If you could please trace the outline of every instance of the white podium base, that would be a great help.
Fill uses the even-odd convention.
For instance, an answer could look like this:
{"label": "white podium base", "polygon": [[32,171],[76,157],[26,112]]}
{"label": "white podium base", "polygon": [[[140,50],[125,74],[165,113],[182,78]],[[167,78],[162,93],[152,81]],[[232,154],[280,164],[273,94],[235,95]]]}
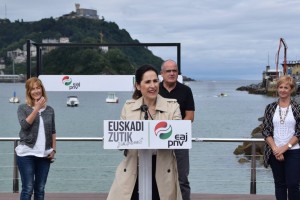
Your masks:
{"label": "white podium base", "polygon": [[139,157],[138,155],[139,161],[139,171],[138,175],[139,179],[138,178],[139,188],[139,200],[152,200],[152,150],[150,149],[140,149],[141,150],[138,150]]}

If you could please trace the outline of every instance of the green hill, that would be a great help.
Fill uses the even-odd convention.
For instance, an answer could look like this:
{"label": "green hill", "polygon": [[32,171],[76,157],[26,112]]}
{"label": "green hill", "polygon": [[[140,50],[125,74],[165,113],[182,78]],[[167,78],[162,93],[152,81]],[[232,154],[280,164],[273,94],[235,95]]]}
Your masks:
{"label": "green hill", "polygon": [[[65,17],[61,17],[57,19],[51,18],[43,19],[39,21],[31,22],[27,22],[19,21],[11,22],[7,19],[0,19],[0,57],[4,58],[6,66],[5,73],[12,74],[12,60],[7,57],[7,51],[11,51],[18,48],[22,49],[28,39],[41,44],[43,39],[58,39],[62,37],[68,37],[71,44],[72,43],[139,43],[139,40],[133,40],[128,32],[124,29],[120,29],[116,23],[112,22],[108,22],[103,19],[71,18]],[[98,48],[82,48],[76,47],[72,48],[60,47],[46,53],[43,52],[42,61],[42,74],[120,74],[133,74],[136,68],[142,64],[148,63],[154,65],[158,70],[163,60],[155,55],[145,47],[112,47],[106,52]],[[16,74],[26,74],[26,63],[15,64]]]}

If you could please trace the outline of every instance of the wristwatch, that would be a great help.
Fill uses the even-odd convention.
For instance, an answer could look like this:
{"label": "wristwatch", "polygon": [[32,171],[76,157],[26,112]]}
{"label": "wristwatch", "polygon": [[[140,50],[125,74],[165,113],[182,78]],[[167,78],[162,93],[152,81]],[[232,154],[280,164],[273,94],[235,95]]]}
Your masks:
{"label": "wristwatch", "polygon": [[288,144],[288,148],[291,149],[293,145],[289,143]]}

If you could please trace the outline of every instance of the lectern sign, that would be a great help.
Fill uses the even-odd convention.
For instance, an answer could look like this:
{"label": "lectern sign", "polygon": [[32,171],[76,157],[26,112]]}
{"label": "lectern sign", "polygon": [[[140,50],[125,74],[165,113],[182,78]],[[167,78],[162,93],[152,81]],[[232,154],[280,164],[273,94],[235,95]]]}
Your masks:
{"label": "lectern sign", "polygon": [[104,149],[191,149],[191,120],[104,120]]}

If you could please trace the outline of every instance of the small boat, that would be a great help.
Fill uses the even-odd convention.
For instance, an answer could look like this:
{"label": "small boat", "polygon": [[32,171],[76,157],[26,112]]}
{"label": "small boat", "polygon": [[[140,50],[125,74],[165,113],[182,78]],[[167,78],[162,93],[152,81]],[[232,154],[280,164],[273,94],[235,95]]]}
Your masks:
{"label": "small boat", "polygon": [[229,96],[225,93],[221,93],[217,96],[220,97],[224,97]]}
{"label": "small boat", "polygon": [[20,101],[18,97],[16,97],[16,92],[14,91],[13,95],[14,96],[9,99],[9,103],[19,103]]}
{"label": "small boat", "polygon": [[106,103],[118,103],[118,98],[115,93],[109,93],[106,99]]}
{"label": "small boat", "polygon": [[68,96],[67,99],[68,97],[67,102],[67,106],[70,107],[75,107],[79,106],[79,101],[77,96]]}
{"label": "small boat", "polygon": [[20,101],[18,97],[11,97],[9,100],[10,103],[19,103]]}

